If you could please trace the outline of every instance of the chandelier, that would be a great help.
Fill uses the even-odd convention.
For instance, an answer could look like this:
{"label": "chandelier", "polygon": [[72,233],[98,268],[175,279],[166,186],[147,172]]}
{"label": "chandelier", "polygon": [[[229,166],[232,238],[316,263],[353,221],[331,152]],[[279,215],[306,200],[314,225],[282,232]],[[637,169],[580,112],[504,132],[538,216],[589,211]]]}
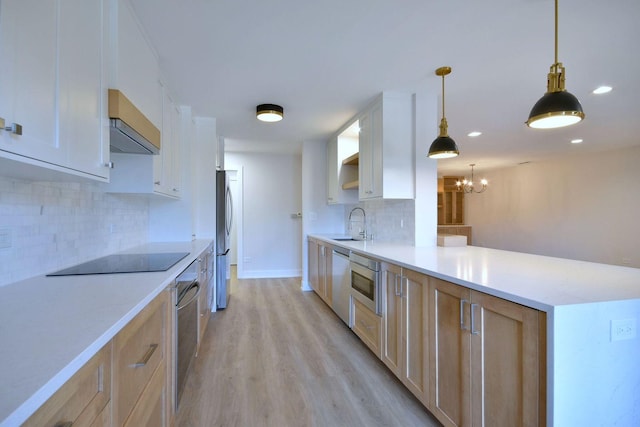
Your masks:
{"label": "chandelier", "polygon": [[480,180],[481,189],[474,188],[474,168],[475,164],[470,164],[471,168],[471,177],[470,181],[465,178],[461,181],[457,181],[456,184],[458,191],[463,191],[466,193],[481,193],[485,191],[489,182],[484,178]]}

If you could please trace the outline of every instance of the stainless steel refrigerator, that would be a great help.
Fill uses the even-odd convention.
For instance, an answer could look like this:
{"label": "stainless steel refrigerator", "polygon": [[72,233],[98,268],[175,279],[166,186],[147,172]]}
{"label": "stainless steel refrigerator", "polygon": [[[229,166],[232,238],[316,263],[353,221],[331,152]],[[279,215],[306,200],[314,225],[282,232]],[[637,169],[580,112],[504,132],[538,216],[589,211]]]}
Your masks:
{"label": "stainless steel refrigerator", "polygon": [[227,307],[230,295],[230,236],[233,218],[233,208],[232,197],[229,185],[229,177],[227,171],[217,171],[216,174],[216,305],[217,309],[223,309]]}

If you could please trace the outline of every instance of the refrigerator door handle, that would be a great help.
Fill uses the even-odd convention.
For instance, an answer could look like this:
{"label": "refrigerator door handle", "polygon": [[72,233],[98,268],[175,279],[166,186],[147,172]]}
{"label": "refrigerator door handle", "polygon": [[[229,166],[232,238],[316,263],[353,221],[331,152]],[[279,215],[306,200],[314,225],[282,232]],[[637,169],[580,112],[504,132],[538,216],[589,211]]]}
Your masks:
{"label": "refrigerator door handle", "polygon": [[233,221],[233,203],[232,194],[229,186],[226,189],[226,197],[227,201],[228,201],[226,205],[227,213],[226,218],[227,216],[227,224],[225,224],[226,230],[227,235],[230,235]]}

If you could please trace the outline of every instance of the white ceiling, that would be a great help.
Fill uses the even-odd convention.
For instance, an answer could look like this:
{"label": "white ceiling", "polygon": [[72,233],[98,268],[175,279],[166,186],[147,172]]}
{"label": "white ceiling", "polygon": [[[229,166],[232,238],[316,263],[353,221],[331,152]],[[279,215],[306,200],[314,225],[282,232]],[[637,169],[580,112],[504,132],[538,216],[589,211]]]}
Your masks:
{"label": "white ceiling", "polygon": [[[450,135],[457,142],[462,155],[437,163],[440,174],[466,173],[469,163],[477,163],[476,170],[508,166],[527,161],[539,161],[552,156],[604,150],[640,144],[640,47],[640,0],[559,0],[559,59],[567,69],[567,89],[580,99],[587,118],[576,126],[555,130],[532,130],[524,124],[532,106],[546,91],[546,75],[554,59],[554,0],[330,0],[312,1],[290,0],[260,1],[248,0],[130,0],[157,53],[176,102],[192,106],[194,115],[217,117],[218,132],[232,149],[261,151],[298,150],[302,140],[325,140],[384,90],[414,91],[423,87],[440,97],[441,81],[433,71],[444,64],[454,69],[446,79],[446,113]],[[274,103],[284,106],[285,120],[272,125],[255,120],[255,106],[261,103]],[[611,94],[595,96],[590,92],[603,83],[613,87]],[[474,129],[484,133],[473,139],[466,135]],[[582,144],[570,144],[572,138],[584,138]],[[433,126],[433,139],[437,136],[437,121]],[[423,142],[426,152],[432,140]]]}

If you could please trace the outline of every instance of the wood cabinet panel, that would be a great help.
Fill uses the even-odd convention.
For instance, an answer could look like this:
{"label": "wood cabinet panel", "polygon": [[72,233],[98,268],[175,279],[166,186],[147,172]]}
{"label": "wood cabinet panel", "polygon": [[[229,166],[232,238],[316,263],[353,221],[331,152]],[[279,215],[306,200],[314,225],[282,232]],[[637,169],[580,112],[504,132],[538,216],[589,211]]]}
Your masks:
{"label": "wood cabinet panel", "polygon": [[465,192],[457,190],[456,182],[465,178],[460,176],[447,176],[438,179],[438,194],[437,198],[438,220],[438,225],[464,224],[464,200]]}
{"label": "wood cabinet panel", "polygon": [[117,425],[123,425],[157,369],[164,371],[166,360],[165,356],[168,334],[167,330],[168,326],[167,316],[168,312],[168,292],[163,292],[146,307],[114,338],[114,420]]}
{"label": "wood cabinet panel", "polygon": [[431,410],[445,426],[463,426],[480,425],[537,426],[545,424],[545,352],[544,347],[545,333],[542,329],[544,314],[533,309],[441,280],[430,278],[432,312],[431,345],[432,368],[431,377]]}
{"label": "wood cabinet panel", "polygon": [[413,394],[420,399],[423,403],[428,404],[429,359],[428,348],[428,332],[429,328],[428,309],[429,288],[428,276],[409,270],[403,269],[402,274],[404,281],[404,285],[401,290],[403,301],[402,344],[404,368],[401,379]]}
{"label": "wood cabinet panel", "polygon": [[471,332],[472,346],[471,362],[472,366],[472,395],[481,397],[473,400],[472,409],[474,424],[482,425],[539,426],[539,406],[540,374],[538,368],[540,359],[545,354],[540,354],[539,321],[540,313],[536,310],[479,292],[472,292],[472,313],[474,317],[473,328]]}
{"label": "wood cabinet panel", "polygon": [[308,272],[310,284],[312,288],[330,307],[332,304],[332,248],[325,244],[309,237],[308,242]]}
{"label": "wood cabinet panel", "polygon": [[384,296],[383,303],[383,349],[381,355],[382,360],[389,368],[405,385],[408,389],[426,405],[428,401],[428,389],[429,355],[427,350],[428,346],[428,276],[390,264],[383,263],[382,268]]}
{"label": "wood cabinet panel", "polygon": [[147,386],[140,397],[138,402],[125,422],[124,427],[155,427],[167,425],[165,418],[166,414],[167,390],[165,378],[165,371],[163,365],[157,368]]}
{"label": "wood cabinet panel", "polygon": [[92,358],[23,424],[24,427],[35,427],[61,425],[70,422],[78,426],[102,425],[103,422],[109,423],[110,412],[105,410],[111,396],[111,343],[109,343]]}
{"label": "wood cabinet panel", "polygon": [[381,356],[382,360],[393,373],[399,377],[401,376],[402,332],[402,300],[400,292],[402,269],[395,265],[384,263],[382,266],[382,284],[384,292],[383,307],[383,347]]}
{"label": "wood cabinet panel", "polygon": [[430,311],[432,315],[432,327],[430,333],[430,347],[432,366],[430,374],[431,398],[431,410],[438,419],[446,425],[453,426],[471,425],[470,420],[470,371],[469,361],[470,353],[470,340],[460,308],[464,301],[469,301],[469,289],[433,278],[431,285]]}
{"label": "wood cabinet panel", "polygon": [[382,319],[355,298],[351,298],[352,303],[353,323],[353,331],[370,349],[379,359],[381,356],[381,323]]}

